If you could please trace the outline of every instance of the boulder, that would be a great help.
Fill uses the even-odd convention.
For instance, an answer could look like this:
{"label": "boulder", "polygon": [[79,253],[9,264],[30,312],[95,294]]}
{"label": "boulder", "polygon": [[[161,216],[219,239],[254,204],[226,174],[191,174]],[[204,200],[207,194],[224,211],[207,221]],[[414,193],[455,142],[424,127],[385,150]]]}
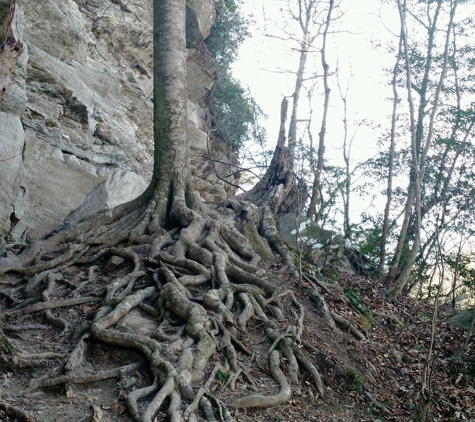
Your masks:
{"label": "boulder", "polygon": [[448,320],[447,323],[450,325],[469,331],[472,325],[472,323],[475,317],[475,307],[470,308],[459,312]]}
{"label": "boulder", "polygon": [[280,233],[284,241],[291,250],[295,250],[299,249],[305,258],[317,265],[322,266],[330,263],[335,265],[348,272],[365,274],[375,270],[368,259],[356,249],[352,247],[351,242],[333,231],[321,228],[317,223],[310,218],[303,216],[299,216],[293,213],[280,214],[277,219]]}

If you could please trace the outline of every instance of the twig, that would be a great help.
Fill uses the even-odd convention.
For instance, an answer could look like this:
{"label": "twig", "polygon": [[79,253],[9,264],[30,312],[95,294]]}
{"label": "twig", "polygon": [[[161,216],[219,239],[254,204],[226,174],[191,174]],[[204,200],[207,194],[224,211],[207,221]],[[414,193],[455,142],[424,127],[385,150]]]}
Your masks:
{"label": "twig", "polygon": [[386,407],[378,402],[371,396],[369,392],[365,391],[364,390],[364,394],[373,405],[377,408],[386,413],[391,414],[390,410]]}
{"label": "twig", "polygon": [[195,397],[193,401],[186,409],[183,415],[184,420],[187,420],[191,413],[193,413],[196,409],[199,404],[201,399],[203,396],[207,391],[212,383],[215,379],[216,372],[220,369],[220,365],[216,365],[211,373],[209,378],[204,386],[200,388]]}

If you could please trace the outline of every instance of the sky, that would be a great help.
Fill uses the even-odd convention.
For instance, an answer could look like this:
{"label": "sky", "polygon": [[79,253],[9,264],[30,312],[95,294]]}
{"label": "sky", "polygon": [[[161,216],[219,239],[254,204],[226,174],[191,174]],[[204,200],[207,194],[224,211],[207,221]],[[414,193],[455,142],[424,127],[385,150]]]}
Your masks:
{"label": "sky", "polygon": [[[397,46],[399,29],[399,17],[394,5],[382,5],[382,0],[340,0],[345,8],[344,15],[333,27],[336,33],[330,37],[327,52],[331,73],[338,69],[342,87],[350,84],[348,103],[348,116],[351,137],[359,121],[364,119],[371,124],[361,126],[355,137],[351,158],[354,166],[376,155],[383,148],[387,150],[389,141],[385,138],[390,132],[392,106],[391,70],[395,62],[395,53],[388,48]],[[295,72],[298,65],[298,54],[289,50],[281,40],[270,38],[266,34],[276,34],[282,14],[279,7],[288,0],[244,0],[243,13],[247,16],[252,16],[256,24],[250,27],[251,37],[245,41],[240,50],[239,59],[234,66],[234,74],[248,89],[269,118],[261,123],[266,127],[270,149],[275,146],[279,128],[280,106],[283,96],[289,96],[294,92],[295,75],[277,71],[289,69]],[[343,166],[342,150],[343,138],[343,107],[335,77],[330,80],[331,95],[327,129],[325,156],[328,164]],[[361,222],[361,213],[365,212],[374,216],[383,212],[386,200],[383,193],[386,187],[386,180],[378,182],[375,178],[366,177],[365,182],[374,183],[360,198],[355,192],[351,198],[351,223]],[[313,105],[314,138],[317,143],[321,119],[323,99],[323,88],[315,93]],[[473,17],[473,7],[468,3],[466,8],[459,7],[457,13],[458,20]],[[397,112],[406,114],[408,110],[405,88],[399,87],[401,102]],[[404,172],[394,180],[394,187],[407,188],[409,176]],[[313,66],[321,74],[320,57],[318,53],[308,63],[309,67]],[[406,130],[406,137],[402,131],[397,140],[399,149],[403,142],[409,142],[409,135]],[[393,201],[393,217],[401,216],[402,207]],[[465,95],[462,101],[468,103],[475,101],[473,95]],[[463,41],[469,44],[474,33],[469,33],[464,36],[471,38]],[[305,107],[300,107],[301,117],[305,117]],[[341,222],[342,216],[338,215],[337,222]],[[410,34],[417,39],[417,32]]]}
{"label": "sky", "polygon": [[[349,83],[348,109],[349,133],[351,137],[362,118],[369,122],[369,126],[361,125],[357,130],[352,151],[353,164],[367,160],[377,153],[377,142],[383,133],[389,133],[390,123],[392,89],[389,83],[390,77],[385,70],[394,66],[394,56],[388,52],[386,46],[398,39],[394,34],[399,32],[398,16],[391,7],[382,7],[380,0],[359,0],[358,2],[343,1],[344,15],[332,26],[337,33],[330,35],[327,51],[330,73],[337,69],[343,91]],[[290,96],[294,92],[295,76],[284,70],[296,71],[298,64],[298,54],[289,50],[289,44],[265,35],[278,33],[282,13],[280,9],[285,1],[244,0],[242,12],[245,16],[252,16],[254,23],[250,29],[251,35],[240,48],[239,58],[233,67],[234,74],[249,90],[268,118],[262,122],[267,131],[269,146],[273,148],[277,140],[279,126],[280,106],[283,96]],[[326,141],[326,157],[331,164],[343,165],[342,153],[343,135],[343,105],[335,77],[330,80],[331,92]],[[321,87],[314,95],[313,104],[314,140],[318,139],[322,112],[323,93]],[[321,74],[320,54],[316,53],[308,59],[308,69],[314,68]],[[301,117],[305,116],[307,106],[301,93]],[[367,202],[353,208],[357,214],[365,210]],[[381,200],[377,207],[382,209],[384,204]],[[379,191],[385,189],[382,185],[375,188]],[[317,40],[317,46],[321,46],[321,41]]]}
{"label": "sky", "polygon": [[[328,59],[331,71],[339,70],[341,83],[344,88],[349,81],[350,85],[350,96],[348,100],[349,115],[350,120],[371,119],[379,123],[388,122],[387,118],[391,110],[391,105],[387,98],[391,96],[391,88],[387,83],[388,77],[384,75],[384,68],[393,66],[393,60],[383,47],[377,45],[378,41],[388,42],[395,38],[385,27],[398,31],[398,22],[391,22],[396,15],[380,10],[380,2],[376,0],[361,0],[350,4],[340,22],[335,23],[335,27],[340,33],[332,35],[329,40]],[[274,20],[280,15],[279,2],[271,2],[264,0],[245,0],[242,12],[247,16],[252,16],[256,23],[251,28],[251,37],[245,41],[240,50],[239,59],[234,66],[234,73],[249,89],[266,114],[270,117],[266,125],[270,143],[274,143],[277,138],[281,100],[284,95],[291,95],[294,89],[295,79],[294,75],[275,72],[289,69],[295,71],[298,64],[298,55],[288,50],[282,41],[265,36],[266,32],[272,34],[277,26]],[[329,132],[329,142],[338,145],[337,138],[341,138],[342,103],[335,80],[331,80],[331,102]],[[309,59],[309,68],[314,67],[321,73],[320,57],[318,53]],[[317,93],[315,97],[316,105],[323,102],[323,96]],[[314,111],[314,121],[320,120],[318,111]],[[367,144],[372,144],[372,140],[363,134]],[[350,81],[350,63],[352,76]]]}

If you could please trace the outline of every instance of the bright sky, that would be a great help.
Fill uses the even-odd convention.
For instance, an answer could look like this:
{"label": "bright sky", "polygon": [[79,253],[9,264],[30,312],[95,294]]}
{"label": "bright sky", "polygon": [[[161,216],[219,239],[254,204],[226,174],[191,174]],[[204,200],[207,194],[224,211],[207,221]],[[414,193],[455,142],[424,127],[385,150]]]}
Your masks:
{"label": "bright sky", "polygon": [[[361,0],[357,2],[343,1],[345,12],[343,17],[333,25],[333,30],[339,32],[330,36],[327,51],[327,60],[333,73],[338,66],[343,91],[350,82],[348,101],[348,116],[350,135],[354,132],[357,120],[366,119],[380,125],[380,129],[361,126],[355,138],[351,161],[361,162],[375,155],[377,151],[376,143],[381,133],[388,133],[390,128],[390,116],[392,104],[388,99],[392,97],[390,78],[384,69],[394,67],[394,56],[385,50],[387,43],[397,39],[390,31],[399,33],[398,16],[392,8],[381,9],[381,2],[377,0]],[[251,27],[252,36],[241,47],[239,60],[234,66],[234,74],[247,86],[258,103],[269,118],[263,123],[267,131],[269,144],[273,146],[277,139],[279,125],[280,105],[283,95],[290,96],[294,92],[295,78],[294,74],[276,73],[280,70],[296,70],[298,65],[298,54],[290,51],[283,41],[265,36],[265,34],[278,34],[278,22],[282,13],[280,9],[285,2],[262,0],[244,0],[243,14],[254,17],[256,24]],[[335,163],[343,164],[341,148],[343,142],[342,103],[335,77],[330,80],[331,93],[326,142],[326,157]],[[314,95],[313,105],[314,139],[317,140],[321,119],[321,109],[323,102],[323,89],[321,83]],[[314,69],[322,75],[320,54],[316,53],[308,59],[308,70]],[[301,118],[305,118],[305,92],[301,93]],[[317,47],[321,46],[321,38],[315,42]]]}
{"label": "bright sky", "polygon": [[[393,65],[393,60],[383,48],[376,45],[379,40],[388,41],[393,37],[384,27],[379,16],[381,3],[377,0],[361,0],[352,3],[339,23],[335,23],[335,27],[340,33],[332,36],[328,47],[328,61],[332,72],[338,66],[341,70],[341,77],[343,85],[347,82],[349,71],[348,63],[351,63],[353,75],[351,83],[351,99],[353,111],[362,117],[382,117],[380,100],[392,93],[383,74],[384,67]],[[272,16],[281,16],[279,2],[271,2],[264,0],[245,0],[243,13],[248,16],[253,15],[257,24],[251,28],[252,35],[241,48],[239,61],[234,65],[235,73],[244,83],[248,85],[259,103],[266,113],[278,115],[282,95],[289,95],[293,93],[294,76],[275,73],[278,69],[296,70],[298,57],[295,53],[291,54],[282,41],[266,37],[264,33],[277,34]],[[382,12],[382,22],[393,30],[398,31],[398,22],[393,22],[397,15]],[[340,107],[338,89],[333,80],[332,87],[332,99],[333,107]],[[308,60],[309,69],[314,65],[321,73],[320,57],[318,53]],[[277,134],[278,128],[269,128],[269,133]]]}

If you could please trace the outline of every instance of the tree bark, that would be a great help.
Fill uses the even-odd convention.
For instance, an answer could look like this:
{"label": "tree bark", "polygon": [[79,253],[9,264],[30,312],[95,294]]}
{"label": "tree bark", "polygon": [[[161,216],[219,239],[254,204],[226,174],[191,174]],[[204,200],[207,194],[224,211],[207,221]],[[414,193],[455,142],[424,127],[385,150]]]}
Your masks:
{"label": "tree bark", "polygon": [[[435,33],[442,2],[438,1],[436,10],[431,24],[428,28],[428,44],[427,57],[422,78],[421,85],[417,90],[419,97],[419,102],[417,118],[417,122],[414,122],[414,106],[412,102],[411,119],[411,136],[414,139],[416,156],[418,160],[420,159],[421,149],[424,133],[424,122],[426,115],[426,109],[428,104],[427,95],[431,66],[433,58],[434,38]],[[400,261],[404,246],[407,242],[407,234],[412,213],[412,208],[414,204],[415,194],[414,173],[411,169],[410,180],[410,185],[408,189],[403,222],[398,239],[398,243],[391,263],[391,267],[388,273],[387,284],[391,284],[398,276],[398,272]],[[408,3],[405,1],[403,6],[399,0],[398,5],[401,22],[401,32],[400,37],[403,41],[407,35],[405,29],[405,18],[404,13]],[[404,45],[406,68],[406,73],[408,68],[410,58],[407,49],[407,39]],[[414,86],[413,87],[412,78],[408,87],[409,95]]]}
{"label": "tree bark", "polygon": [[400,62],[402,54],[402,33],[400,34],[399,44],[397,58],[393,73],[392,90],[393,88],[393,106],[391,124],[389,159],[388,174],[387,195],[387,199],[385,207],[383,225],[381,239],[381,243],[380,260],[378,268],[378,272],[381,276],[384,272],[384,268],[386,257],[386,246],[389,229],[389,224],[390,210],[392,198],[392,188],[394,164],[394,156],[396,132],[397,110],[397,106],[399,102],[399,97],[397,89],[397,79]]}
{"label": "tree bark", "polygon": [[[442,91],[447,70],[449,52],[450,36],[452,30],[453,22],[458,2],[458,0],[454,0],[450,12],[450,16],[446,31],[442,71],[437,84],[430,116],[430,120],[426,142],[419,158],[417,155],[417,133],[413,133],[413,125],[411,124],[412,141],[411,147],[413,163],[412,170],[414,179],[415,205],[415,238],[408,257],[398,278],[390,288],[387,293],[388,299],[394,299],[403,289],[409,279],[419,250],[422,218],[421,213],[421,184],[424,178],[425,168],[425,164],[429,150],[433,140],[435,119],[437,114],[439,103],[440,94]],[[404,38],[406,57],[406,65],[408,77],[408,93],[410,105],[412,100],[411,99],[410,92],[412,85],[410,78],[410,64],[407,46],[407,34],[404,33]],[[402,8],[400,0],[398,0],[398,4],[401,16],[401,24],[404,25],[404,18],[402,14]],[[438,16],[442,0],[439,0],[435,15]],[[411,106],[411,116],[413,109]],[[436,28],[434,25],[434,32]]]}
{"label": "tree bark", "polygon": [[319,189],[321,182],[321,174],[323,170],[324,161],[325,143],[326,128],[330,94],[331,90],[328,83],[329,73],[329,66],[326,60],[326,47],[328,31],[330,26],[334,3],[334,0],[329,0],[329,6],[323,36],[321,55],[321,62],[323,70],[324,92],[324,100],[322,120],[319,135],[319,143],[317,161],[317,166],[315,171],[310,202],[307,214],[308,217],[313,218],[317,213],[316,206],[318,201]]}
{"label": "tree bark", "polygon": [[147,191],[152,193],[160,223],[164,224],[168,216],[170,205],[168,201],[184,195],[191,186],[191,181],[187,139],[187,106],[186,25],[186,0],[154,0],[154,98],[154,165],[152,181]]}
{"label": "tree bark", "polygon": [[293,96],[292,111],[289,125],[288,136],[288,144],[290,161],[292,166],[294,165],[294,160],[296,152],[297,140],[297,123],[298,109],[300,97],[300,92],[303,85],[304,74],[308,53],[307,51],[309,47],[306,41],[300,43],[300,49],[299,66],[297,72],[296,81]]}

